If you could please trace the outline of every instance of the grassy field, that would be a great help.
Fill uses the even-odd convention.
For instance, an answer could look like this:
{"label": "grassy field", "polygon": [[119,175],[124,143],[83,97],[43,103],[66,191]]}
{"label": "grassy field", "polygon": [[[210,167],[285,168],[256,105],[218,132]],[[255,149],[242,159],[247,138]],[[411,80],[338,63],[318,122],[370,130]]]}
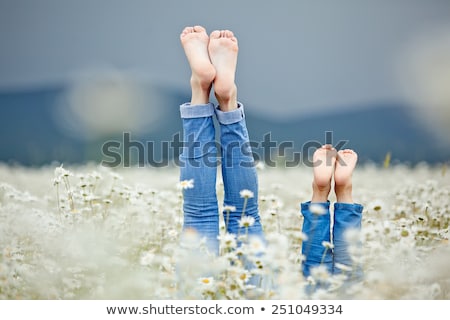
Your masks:
{"label": "grassy field", "polygon": [[[217,257],[210,257],[203,253],[201,243],[191,233],[181,242],[182,210],[182,190],[178,187],[178,168],[145,168],[109,169],[90,164],[80,166],[28,168],[0,165],[0,299],[309,299],[450,299],[450,247],[448,243],[450,208],[450,174],[445,166],[430,166],[423,164],[412,167],[397,165],[386,168],[373,165],[359,165],[354,175],[354,198],[365,207],[362,232],[356,236],[363,241],[363,249],[355,252],[354,261],[363,265],[364,279],[362,283],[350,284],[341,277],[318,272],[308,279],[303,278],[300,269],[302,232],[302,218],[299,211],[299,203],[309,200],[312,173],[310,168],[303,167],[287,169],[259,168],[259,194],[260,212],[268,243],[267,248],[251,240],[238,250],[232,250],[235,240],[222,234],[222,254]],[[308,297],[309,288],[318,280],[327,282],[327,289],[318,289]],[[240,262],[243,257],[253,262],[254,268],[247,269]],[[223,187],[219,180],[217,186],[218,196],[222,199]],[[261,280],[256,284],[247,280],[255,275]]]}

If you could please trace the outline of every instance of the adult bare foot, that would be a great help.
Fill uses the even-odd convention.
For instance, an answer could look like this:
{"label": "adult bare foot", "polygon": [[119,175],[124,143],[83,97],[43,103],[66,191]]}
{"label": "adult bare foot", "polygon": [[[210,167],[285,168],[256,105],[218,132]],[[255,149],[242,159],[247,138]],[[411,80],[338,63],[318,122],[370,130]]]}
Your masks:
{"label": "adult bare foot", "polygon": [[353,203],[352,190],[352,175],[355,168],[357,162],[358,156],[356,152],[350,149],[346,149],[344,150],[340,150],[337,154],[337,158],[334,176],[335,185],[336,201],[343,203]]}
{"label": "adult bare foot", "polygon": [[186,27],[180,35],[180,39],[190,66],[192,71],[191,80],[192,95],[191,100],[191,105],[200,104],[205,104],[209,102],[209,96],[213,81],[215,77],[216,73],[215,69],[210,60],[208,51],[209,37],[207,34],[205,29],[201,26],[196,26],[192,27]]}
{"label": "adult bare foot", "polygon": [[220,110],[225,111],[230,111],[237,108],[237,88],[235,84],[235,75],[237,63],[238,49],[238,42],[232,31],[226,30],[216,31],[211,32],[208,48],[211,61],[216,71],[216,76],[214,82],[214,91],[219,104]]}
{"label": "adult bare foot", "polygon": [[314,178],[312,186],[313,186],[313,194],[311,202],[325,202],[328,200],[328,196],[331,189],[331,182],[334,171],[335,171],[336,157],[337,154],[335,149],[330,145],[325,145],[315,151],[313,157],[313,168]]}

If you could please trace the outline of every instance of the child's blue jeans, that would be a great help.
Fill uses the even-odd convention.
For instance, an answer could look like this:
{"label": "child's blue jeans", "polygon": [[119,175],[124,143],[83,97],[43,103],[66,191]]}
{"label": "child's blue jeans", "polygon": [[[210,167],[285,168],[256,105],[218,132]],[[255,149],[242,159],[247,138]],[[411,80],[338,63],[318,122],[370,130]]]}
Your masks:
{"label": "child's blue jeans", "polygon": [[[363,206],[359,204],[337,203],[334,204],[334,220],[333,227],[331,230],[331,224],[330,203],[316,203],[315,205],[323,206],[324,213],[312,213],[317,210],[310,210],[311,206],[311,202],[301,203],[301,210],[304,220],[302,230],[308,237],[307,241],[304,241],[302,245],[302,252],[305,257],[302,266],[302,270],[305,277],[310,275],[311,268],[321,265],[325,266],[330,274],[336,274],[341,272],[340,268],[336,268],[336,263],[351,267],[355,266],[348,250],[349,244],[346,238],[346,231],[353,229],[360,230],[361,224]],[[331,242],[331,234],[334,248],[327,249],[322,242]],[[360,273],[359,269],[353,272]]]}

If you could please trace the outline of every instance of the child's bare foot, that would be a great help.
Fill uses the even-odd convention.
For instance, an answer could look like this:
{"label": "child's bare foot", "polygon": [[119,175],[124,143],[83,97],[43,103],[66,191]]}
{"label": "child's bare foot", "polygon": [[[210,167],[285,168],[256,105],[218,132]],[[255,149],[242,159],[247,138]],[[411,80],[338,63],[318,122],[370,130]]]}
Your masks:
{"label": "child's bare foot", "polygon": [[190,66],[192,72],[191,81],[192,93],[191,104],[204,104],[209,102],[209,96],[212,85],[212,81],[214,80],[216,73],[215,69],[210,60],[208,50],[209,37],[208,36],[205,29],[201,26],[195,26],[193,27],[186,27],[180,35],[180,39]]}
{"label": "child's bare foot", "polygon": [[331,182],[333,174],[335,170],[336,156],[336,150],[330,145],[325,145],[315,151],[313,157],[313,170],[314,174],[313,187],[313,194],[311,202],[325,202],[328,200],[328,196],[331,189]]}
{"label": "child's bare foot", "polygon": [[216,71],[216,76],[214,82],[214,87],[215,95],[218,101],[220,109],[223,111],[230,111],[237,108],[237,89],[235,83],[235,73],[237,64],[238,48],[238,42],[232,31],[226,30],[216,31],[211,32],[208,50],[211,61]]}
{"label": "child's bare foot", "polygon": [[334,173],[335,187],[336,198],[337,202],[348,203],[353,203],[352,192],[352,174],[356,165],[358,157],[356,152],[350,149],[346,149],[344,150],[340,150],[337,154],[336,168]]}

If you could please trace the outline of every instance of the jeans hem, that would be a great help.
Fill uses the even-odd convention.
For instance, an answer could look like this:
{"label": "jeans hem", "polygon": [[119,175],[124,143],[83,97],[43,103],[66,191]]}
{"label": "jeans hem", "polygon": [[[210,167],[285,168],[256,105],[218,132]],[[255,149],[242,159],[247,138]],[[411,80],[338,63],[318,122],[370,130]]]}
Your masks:
{"label": "jeans hem", "polygon": [[239,122],[243,119],[245,118],[244,107],[242,103],[238,102],[238,106],[237,109],[231,111],[225,112],[221,111],[218,105],[215,109],[216,116],[219,123],[225,125],[231,124]]}
{"label": "jeans hem", "polygon": [[181,105],[180,106],[180,112],[181,118],[200,118],[209,117],[213,115],[214,113],[214,104],[212,103],[202,104],[196,105],[192,105],[189,103],[185,103]]}

